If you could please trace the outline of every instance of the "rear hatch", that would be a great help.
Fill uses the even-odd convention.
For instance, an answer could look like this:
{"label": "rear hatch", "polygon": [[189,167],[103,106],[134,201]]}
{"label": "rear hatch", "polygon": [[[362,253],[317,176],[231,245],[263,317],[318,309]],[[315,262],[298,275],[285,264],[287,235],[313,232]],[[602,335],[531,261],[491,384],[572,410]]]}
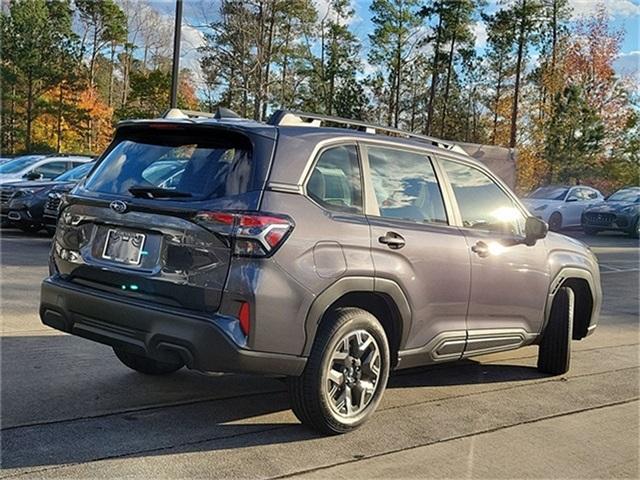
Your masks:
{"label": "rear hatch", "polygon": [[53,257],[58,272],[66,279],[77,284],[174,307],[202,312],[212,312],[218,308],[232,256],[228,223],[199,222],[203,212],[257,210],[274,148],[275,130],[258,127],[244,129],[227,125],[207,125],[187,123],[146,122],[120,126],[114,141],[89,177],[69,194],[62,207],[55,240]]}

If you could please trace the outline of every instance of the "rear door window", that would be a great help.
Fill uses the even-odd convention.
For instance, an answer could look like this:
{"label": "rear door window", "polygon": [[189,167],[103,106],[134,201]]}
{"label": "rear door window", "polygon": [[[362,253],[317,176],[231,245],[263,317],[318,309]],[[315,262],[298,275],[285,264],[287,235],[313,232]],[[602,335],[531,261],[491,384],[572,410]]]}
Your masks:
{"label": "rear door window", "polygon": [[[217,140],[203,139],[204,134],[198,136],[163,132],[162,137],[158,135],[133,137],[121,140],[107,155],[87,180],[85,188],[90,191],[128,196],[138,196],[140,191],[151,190],[155,192],[153,198],[169,197],[175,200],[200,200],[221,198],[246,193],[250,188],[253,165],[251,147],[249,141],[237,135],[227,135],[227,140]],[[162,194],[161,190],[169,191]]]}
{"label": "rear door window", "polygon": [[444,224],[448,223],[442,196],[431,161],[426,155],[409,151],[379,147],[367,147],[367,152],[373,185],[380,212],[380,216],[423,223],[433,223]]}
{"label": "rear door window", "polygon": [[52,162],[49,162],[39,166],[32,171],[37,174],[41,174],[43,179],[52,179],[60,175],[69,169],[69,163],[66,161],[56,161]]}

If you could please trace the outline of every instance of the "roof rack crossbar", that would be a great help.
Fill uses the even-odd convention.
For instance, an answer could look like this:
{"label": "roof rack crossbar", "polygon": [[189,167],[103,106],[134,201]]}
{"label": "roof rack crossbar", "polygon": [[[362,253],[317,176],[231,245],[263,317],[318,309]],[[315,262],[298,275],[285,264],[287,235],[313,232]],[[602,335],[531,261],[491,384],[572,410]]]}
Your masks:
{"label": "roof rack crossbar", "polygon": [[272,114],[267,123],[276,126],[282,125],[315,126],[321,126],[323,122],[327,122],[340,125],[356,127],[368,133],[384,133],[416,140],[428,143],[434,146],[456,152],[466,154],[466,152],[457,144],[444,141],[440,139],[420,134],[416,134],[392,127],[386,127],[367,123],[362,121],[327,115],[285,110],[277,110]]}

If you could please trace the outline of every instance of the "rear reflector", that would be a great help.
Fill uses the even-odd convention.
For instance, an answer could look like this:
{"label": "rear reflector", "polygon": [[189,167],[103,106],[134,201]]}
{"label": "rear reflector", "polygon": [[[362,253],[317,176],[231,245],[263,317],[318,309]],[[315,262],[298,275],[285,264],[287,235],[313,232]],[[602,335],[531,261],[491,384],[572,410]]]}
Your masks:
{"label": "rear reflector", "polygon": [[267,215],[248,213],[235,213],[215,211],[202,211],[195,216],[195,220],[207,228],[219,234],[231,238],[234,254],[240,256],[262,257],[271,255],[283,242],[294,226],[293,222],[288,216],[271,214]]}
{"label": "rear reflector", "polygon": [[241,305],[238,315],[238,317],[241,329],[245,336],[248,336],[250,329],[250,310],[249,303],[243,302]]}

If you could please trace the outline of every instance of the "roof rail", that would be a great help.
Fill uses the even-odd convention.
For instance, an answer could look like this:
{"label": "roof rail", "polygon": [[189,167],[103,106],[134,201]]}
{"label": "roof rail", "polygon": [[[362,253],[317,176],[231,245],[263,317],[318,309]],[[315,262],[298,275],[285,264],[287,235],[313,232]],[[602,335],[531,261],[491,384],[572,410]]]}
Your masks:
{"label": "roof rail", "polygon": [[240,119],[241,117],[235,112],[229,109],[222,107],[218,107],[215,113],[180,109],[176,108],[172,108],[166,111],[161,118],[172,119],[207,118],[222,119]]}
{"label": "roof rail", "polygon": [[269,125],[280,126],[286,125],[293,126],[300,126],[319,127],[326,123],[330,123],[344,126],[341,128],[353,127],[357,127],[358,130],[373,134],[382,133],[391,136],[403,137],[427,143],[436,147],[467,155],[464,149],[458,145],[454,143],[423,135],[409,132],[391,127],[387,127],[371,124],[365,122],[333,116],[285,110],[276,110],[271,116],[267,122]]}

